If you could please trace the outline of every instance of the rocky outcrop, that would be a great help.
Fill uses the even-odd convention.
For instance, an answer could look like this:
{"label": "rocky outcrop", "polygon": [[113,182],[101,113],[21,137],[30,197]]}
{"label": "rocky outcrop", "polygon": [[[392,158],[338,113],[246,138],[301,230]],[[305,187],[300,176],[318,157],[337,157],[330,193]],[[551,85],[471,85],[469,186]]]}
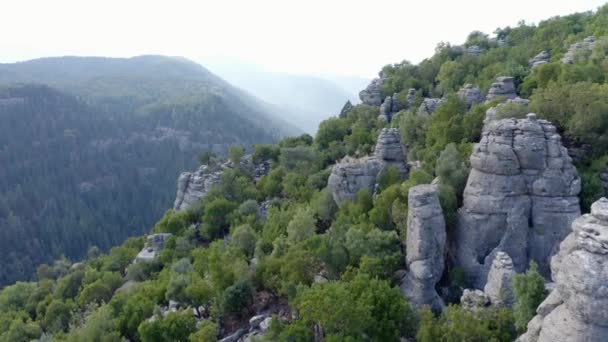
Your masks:
{"label": "rocky outcrop", "polygon": [[423,102],[421,104],[418,109],[417,113],[423,115],[429,115],[435,112],[438,106],[439,106],[445,102],[445,99],[441,98],[424,98]]}
{"label": "rocky outcrop", "polygon": [[476,45],[474,45],[467,48],[466,53],[467,55],[475,57],[480,57],[483,53],[483,49]]}
{"label": "rocky outcrop", "polygon": [[407,108],[408,104],[401,101],[399,101],[397,92],[391,96],[387,96],[384,101],[380,107],[380,114],[378,117],[378,119],[389,122],[391,122],[394,115],[400,111]]}
{"label": "rocky outcrop", "polygon": [[173,209],[177,211],[181,211],[189,209],[194,204],[200,201],[209,191],[212,187],[219,183],[224,167],[222,166],[212,168],[206,165],[202,165],[199,169],[193,172],[183,172],[179,177],[177,183],[177,193]]}
{"label": "rocky outcrop", "polygon": [[146,241],[144,248],[140,251],[136,257],[135,262],[143,262],[150,261],[154,260],[156,256],[164,247],[165,240],[172,234],[168,233],[160,233],[158,234],[152,234],[147,236]]}
{"label": "rocky outcrop", "polygon": [[481,103],[484,101],[484,97],[479,87],[472,84],[465,84],[458,92],[459,97],[467,106],[469,108],[475,104]]}
{"label": "rocky outcrop", "polygon": [[501,306],[511,306],[514,302],[514,297],[512,283],[513,278],[516,273],[514,269],[512,260],[507,253],[500,251],[495,254],[495,256],[487,278],[487,282],[484,288],[484,292],[489,299],[492,305]]}
{"label": "rocky outcrop", "polygon": [[488,297],[483,291],[475,289],[464,289],[463,293],[460,299],[460,303],[462,307],[468,310],[472,311],[476,311],[483,308],[488,307],[490,303],[490,301]]}
{"label": "rocky outcrop", "polygon": [[567,64],[572,64],[578,60],[585,60],[591,53],[594,47],[595,43],[595,39],[592,35],[582,40],[571,45],[568,50],[564,55],[562,59],[562,63]]}
{"label": "rocky outcrop", "polygon": [[470,160],[472,167],[463,196],[463,207],[459,210],[455,241],[457,262],[474,282],[476,288],[484,288],[488,272],[498,251],[506,252],[511,258],[515,272],[523,272],[531,259],[535,260],[544,275],[549,274],[549,261],[559,243],[568,233],[571,222],[580,215],[578,195],[580,191],[581,182],[566,150],[561,143],[561,138],[552,124],[544,120],[537,120],[535,114],[528,114],[527,119],[506,119],[485,123],[480,143],[475,145]]}
{"label": "rocky outcrop", "polygon": [[405,147],[400,141],[400,134],[398,129],[394,128],[385,128],[380,132],[373,155],[360,158],[345,157],[340,162],[333,166],[332,171],[328,180],[328,186],[336,203],[340,205],[346,201],[351,200],[355,200],[357,194],[360,190],[367,189],[372,192],[375,190],[377,182],[385,169],[390,166],[395,166],[401,173],[404,180],[407,176],[407,166],[405,161],[405,157],[407,153]]}
{"label": "rocky outcrop", "polygon": [[412,88],[408,89],[408,92],[406,96],[406,103],[407,107],[411,107],[413,104],[415,100],[416,96],[416,89]]}
{"label": "rocky outcrop", "polygon": [[367,105],[374,106],[380,106],[383,101],[381,92],[381,88],[385,79],[382,74],[380,77],[373,80],[371,82],[366,88],[359,93],[359,97],[362,103]]}
{"label": "rocky outcrop", "polygon": [[400,286],[402,294],[408,299],[409,303],[417,307],[428,305],[435,311],[443,310],[444,303],[435,290],[435,286],[442,276],[444,268],[444,257],[446,242],[446,236],[445,221],[439,199],[437,187],[430,185],[419,185],[411,188],[408,195],[407,235],[406,250],[406,263],[408,270]]}
{"label": "rocky outcrop", "polygon": [[352,104],[350,100],[348,100],[344,105],[339,114],[340,119],[341,118],[345,118],[348,112],[350,112],[354,107]]}
{"label": "rocky outcrop", "polygon": [[542,51],[534,57],[533,58],[529,60],[529,65],[531,68],[535,68],[541,65],[547,64],[549,62],[550,58],[550,54],[546,51]]}
{"label": "rocky outcrop", "polygon": [[537,309],[537,316],[529,322],[527,332],[517,340],[521,342],[541,342],[572,341],[599,342],[608,340],[608,200],[604,197],[592,205],[590,214],[586,214],[576,219],[572,225],[572,231],[561,244],[559,253],[552,260],[551,265],[552,277],[556,284],[556,288]]}
{"label": "rocky outcrop", "polygon": [[514,84],[514,78],[509,76],[501,76],[496,79],[496,82],[492,83],[486,97],[486,103],[497,98],[502,97],[508,99],[512,99],[517,97]]}

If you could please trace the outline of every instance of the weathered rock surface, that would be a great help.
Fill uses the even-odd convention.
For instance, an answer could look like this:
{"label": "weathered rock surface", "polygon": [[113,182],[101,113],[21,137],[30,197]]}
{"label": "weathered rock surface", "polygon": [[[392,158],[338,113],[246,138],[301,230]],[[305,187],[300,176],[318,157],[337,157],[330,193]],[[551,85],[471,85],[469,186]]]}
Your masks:
{"label": "weathered rock surface", "polygon": [[421,104],[418,109],[417,113],[420,114],[425,115],[429,115],[435,112],[439,106],[445,102],[445,99],[441,98],[424,98],[423,102]]}
{"label": "weathered rock surface", "polygon": [[350,101],[349,99],[344,105],[339,114],[339,117],[342,118],[346,117],[347,113],[351,111],[354,107]]}
{"label": "weathered rock surface", "polygon": [[407,177],[408,171],[405,159],[407,154],[405,146],[400,141],[400,134],[398,129],[394,128],[385,128],[380,132],[373,156],[358,158],[346,157],[334,166],[328,180],[328,185],[335,201],[339,205],[348,200],[355,200],[358,192],[363,189],[367,189],[373,192],[380,176],[385,169],[390,166],[395,166],[401,173],[404,180]]}
{"label": "weathered rock surface", "polygon": [[597,342],[608,341],[608,199],[602,198],[593,204],[591,208],[591,214],[586,214],[576,219],[572,225],[572,231],[561,244],[559,253],[553,257],[551,264],[552,277],[556,284],[556,288],[537,309],[537,315],[528,325],[528,331],[517,340],[521,342],[538,342],[573,341]]}
{"label": "weathered rock surface", "polygon": [[521,98],[516,96],[515,98],[506,100],[505,102],[500,103],[495,106],[491,107],[486,111],[486,115],[484,123],[491,121],[500,119],[499,117],[499,113],[504,114],[507,109],[509,105],[514,105],[527,107],[531,100]]}
{"label": "weathered rock surface", "polygon": [[512,284],[512,280],[516,273],[513,267],[513,263],[508,254],[500,251],[495,254],[495,256],[487,278],[487,282],[484,288],[484,292],[489,299],[492,305],[503,306],[511,306],[514,302],[514,297]]}
{"label": "weathered rock surface", "polygon": [[483,53],[483,49],[476,45],[475,45],[468,47],[466,51],[467,55],[475,57],[478,57],[482,55]]}
{"label": "weathered rock surface", "polygon": [[439,200],[437,187],[430,185],[420,185],[410,188],[408,196],[407,238],[406,247],[406,263],[408,270],[400,286],[402,294],[408,299],[410,304],[419,307],[426,305],[430,306],[432,310],[439,311],[443,309],[444,303],[435,290],[435,286],[442,276],[444,268],[444,257],[446,242],[446,236],[445,221]]}
{"label": "weathered rock surface", "polygon": [[475,289],[465,289],[460,299],[460,304],[461,302],[462,307],[468,310],[475,311],[488,306],[491,303],[488,297],[483,291]]}
{"label": "weathered rock surface", "polygon": [[496,82],[492,83],[486,97],[486,101],[490,101],[497,98],[502,97],[507,99],[511,99],[517,97],[514,84],[514,78],[509,76],[500,76],[502,77],[497,77]]}
{"label": "weathered rock surface", "polygon": [[412,88],[408,89],[408,94],[407,92],[406,99],[407,107],[411,107],[413,104],[415,100],[416,96],[416,89]]}
{"label": "weathered rock surface", "polygon": [[158,234],[152,234],[147,236],[146,241],[144,248],[140,251],[136,257],[135,262],[144,262],[154,260],[158,252],[160,252],[164,247],[165,240],[173,234],[167,233],[160,233]]}
{"label": "weathered rock surface", "polygon": [[179,177],[177,181],[177,192],[173,210],[180,211],[186,210],[199,201],[207,194],[212,187],[219,183],[223,171],[223,167],[216,168],[212,169],[206,165],[202,165],[199,169],[193,172],[183,172]]}
{"label": "weathered rock surface", "polygon": [[385,78],[381,74],[380,77],[373,80],[371,82],[366,88],[359,93],[359,97],[363,104],[374,106],[380,106],[383,101],[381,92],[381,88]]}
{"label": "weathered rock surface", "polygon": [[535,114],[528,114],[527,119],[505,119],[486,123],[479,143],[475,145],[470,159],[472,167],[463,196],[463,206],[459,211],[459,220],[456,231],[456,261],[474,281],[475,288],[484,288],[489,270],[497,252],[503,251],[511,257],[515,272],[523,272],[531,259],[535,260],[543,274],[549,275],[549,261],[559,243],[568,233],[571,222],[580,215],[578,195],[580,191],[581,182],[566,150],[561,143],[561,138],[552,124],[544,120],[537,120]]}
{"label": "weathered rock surface", "polygon": [[475,104],[481,103],[484,101],[484,97],[480,88],[472,84],[466,84],[458,91],[458,95],[465,103],[469,108]]}
{"label": "weathered rock surface", "polygon": [[528,61],[531,68],[535,68],[541,65],[546,64],[549,62],[550,58],[550,54],[546,51],[542,51],[534,57]]}
{"label": "weathered rock surface", "polygon": [[572,64],[578,60],[585,60],[591,53],[594,47],[595,43],[595,39],[592,35],[582,40],[571,45],[568,50],[564,55],[562,59],[562,63],[567,64]]}
{"label": "weathered rock surface", "polygon": [[393,98],[389,96],[387,96],[383,102],[380,107],[380,113],[378,117],[379,120],[384,120],[382,121],[390,122],[391,120]]}

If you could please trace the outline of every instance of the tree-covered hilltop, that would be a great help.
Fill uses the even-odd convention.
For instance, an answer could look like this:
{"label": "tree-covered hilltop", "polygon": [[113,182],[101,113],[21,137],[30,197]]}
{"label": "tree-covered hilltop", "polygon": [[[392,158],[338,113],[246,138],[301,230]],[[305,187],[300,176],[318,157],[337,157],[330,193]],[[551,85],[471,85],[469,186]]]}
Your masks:
{"label": "tree-covered hilltop", "polygon": [[[90,247],[96,246],[105,251],[128,237],[143,234],[171,204],[175,191],[175,179],[182,170],[196,166],[197,154],[207,149],[226,154],[228,146],[275,142],[281,136],[297,131],[272,114],[260,101],[234,88],[196,64],[186,60],[157,56],[143,56],[127,59],[65,57],[36,60],[21,63],[0,65],[0,80],[7,84],[0,86],[0,190],[0,284],[9,284],[19,280],[32,280],[37,265],[65,256],[71,260],[80,260]],[[37,82],[20,84],[14,82]]]}
{"label": "tree-covered hilltop", "polygon": [[[168,210],[146,237],[132,238],[103,255],[92,249],[85,261],[71,265],[64,260],[39,266],[37,283],[22,282],[5,288],[0,295],[0,340],[115,341],[235,341],[245,336],[255,341],[398,341],[402,338],[420,341],[513,341],[524,331],[546,293],[542,271],[532,262],[528,269],[512,276],[512,293],[489,289],[462,292],[476,286],[473,279],[455,261],[453,247],[469,169],[476,167],[470,161],[474,143],[480,142],[485,119],[491,124],[483,133],[497,141],[511,141],[499,133],[515,131],[525,124],[530,136],[555,143],[539,151],[520,142],[496,150],[511,153],[516,146],[533,155],[554,155],[538,169],[547,170],[547,178],[571,165],[556,133],[561,134],[583,181],[568,184],[580,196],[584,211],[604,193],[601,174],[606,170],[608,114],[608,5],[595,12],[552,18],[539,24],[500,29],[492,39],[478,32],[471,34],[463,48],[440,44],[435,55],[416,66],[405,62],[384,68],[379,78],[361,94],[367,104],[346,107],[340,115],[322,122],[315,137],[305,135],[286,138],[275,144],[256,144],[250,157],[243,157],[241,148],[232,147],[229,162],[208,153],[203,155],[201,173],[218,177],[196,205],[180,211]],[[433,292],[446,304],[441,313],[425,309],[402,295],[406,260],[413,238],[423,239],[407,221],[426,219],[432,215],[410,215],[410,190],[432,182],[443,213],[447,248],[436,256],[446,264]],[[408,146],[408,173],[400,169],[399,152],[386,147],[400,145],[389,128]],[[502,121],[512,126],[492,132],[491,120],[514,117],[521,118],[533,111],[526,119]],[[502,254],[501,268],[512,271],[517,262]],[[270,169],[258,174],[255,167],[269,161]],[[585,235],[589,241],[603,241],[599,233]],[[556,185],[543,183],[534,190],[544,191]],[[329,177],[345,177],[344,183],[328,181]],[[406,274],[426,270],[410,266]],[[500,160],[491,165],[500,173]],[[510,194],[507,188],[499,188],[501,194]],[[597,207],[595,215],[606,217]]]}

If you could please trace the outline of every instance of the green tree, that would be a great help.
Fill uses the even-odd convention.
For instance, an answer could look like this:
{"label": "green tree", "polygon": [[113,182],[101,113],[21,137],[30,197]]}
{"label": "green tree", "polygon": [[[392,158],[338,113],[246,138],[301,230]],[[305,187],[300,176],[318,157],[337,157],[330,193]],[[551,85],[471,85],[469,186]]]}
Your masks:
{"label": "green tree", "polygon": [[513,282],[513,288],[516,300],[516,302],[513,307],[513,312],[515,319],[515,325],[519,331],[524,331],[525,330],[529,321],[535,316],[537,308],[546,296],[546,292],[543,278],[538,271],[538,267],[535,262],[531,262],[528,271],[524,274],[519,274],[514,277]]}
{"label": "green tree", "polygon": [[237,146],[233,145],[229,147],[229,153],[228,151],[229,158],[232,163],[236,165],[240,164],[241,160],[244,155],[245,151],[245,148],[241,146]]}

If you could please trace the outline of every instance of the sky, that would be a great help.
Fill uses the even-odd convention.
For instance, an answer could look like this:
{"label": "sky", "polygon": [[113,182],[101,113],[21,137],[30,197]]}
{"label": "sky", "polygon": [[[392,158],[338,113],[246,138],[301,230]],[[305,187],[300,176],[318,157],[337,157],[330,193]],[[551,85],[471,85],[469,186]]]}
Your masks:
{"label": "sky", "polygon": [[154,0],[3,0],[0,15],[0,62],[14,62],[41,57],[70,55],[124,57],[146,54],[182,56],[195,60],[226,58],[256,64],[270,71],[312,74],[328,73],[373,78],[383,65],[407,60],[416,63],[432,55],[437,42],[463,43],[469,32],[476,30],[491,33],[498,27],[516,26],[518,22],[535,23],[553,16],[594,10],[607,0],[512,0],[508,1],[474,0],[445,1],[427,0],[408,1],[382,0],[305,0],[301,1],[277,0],[158,1]]}

